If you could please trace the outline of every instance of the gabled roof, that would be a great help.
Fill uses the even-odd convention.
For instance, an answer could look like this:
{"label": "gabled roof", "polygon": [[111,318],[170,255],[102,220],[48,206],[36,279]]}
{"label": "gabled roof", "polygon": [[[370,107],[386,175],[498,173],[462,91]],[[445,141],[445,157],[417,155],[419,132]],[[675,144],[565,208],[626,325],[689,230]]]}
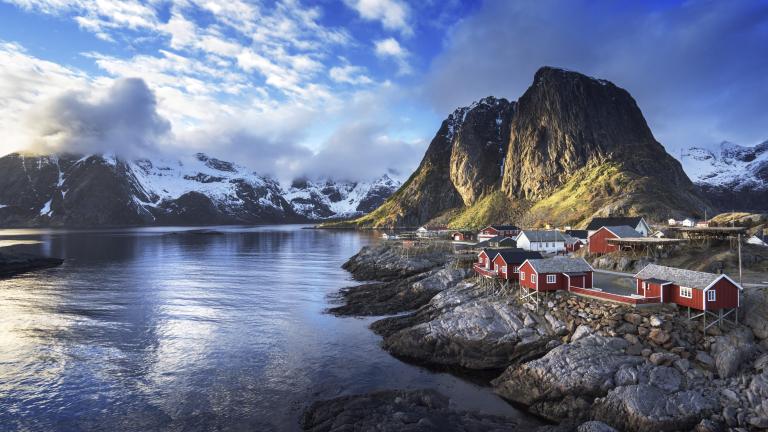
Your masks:
{"label": "gabled roof", "polygon": [[625,226],[605,226],[601,227],[609,231],[615,235],[619,238],[634,238],[643,237],[641,233],[638,232],[634,229],[629,226],[623,225]]}
{"label": "gabled roof", "polygon": [[495,258],[495,257],[499,252],[503,250],[503,249],[488,248],[484,248],[477,254],[479,255],[484,252],[491,259]]}
{"label": "gabled roof", "polygon": [[566,230],[565,233],[575,238],[582,239],[587,239],[588,235],[588,230]]}
{"label": "gabled roof", "polygon": [[502,257],[504,261],[508,264],[520,264],[529,259],[540,259],[544,257],[538,252],[528,251],[521,249],[516,248],[510,249],[500,250],[497,255]]}
{"label": "gabled roof", "polygon": [[644,280],[654,279],[671,282],[677,285],[696,289],[705,290],[717,281],[723,277],[727,278],[738,287],[742,289],[737,283],[724,274],[717,274],[663,266],[653,264],[649,264],[634,276],[637,278]]}
{"label": "gabled roof", "polygon": [[484,229],[491,228],[501,231],[508,230],[519,230],[520,228],[514,225],[500,225],[492,224]]}
{"label": "gabled roof", "polygon": [[553,258],[541,259],[530,259],[526,260],[534,269],[538,273],[580,273],[593,271],[592,267],[582,258],[552,257]]}
{"label": "gabled roof", "polygon": [[525,236],[531,242],[564,242],[565,240],[561,233],[555,230],[523,230],[518,236]]}
{"label": "gabled roof", "polygon": [[613,217],[593,218],[587,227],[587,230],[592,231],[597,230],[604,226],[629,226],[633,228],[638,226],[643,217],[639,216],[635,217]]}
{"label": "gabled roof", "polygon": [[572,245],[578,242],[581,242],[581,239],[577,238],[565,233],[562,234],[566,244],[571,245]]}

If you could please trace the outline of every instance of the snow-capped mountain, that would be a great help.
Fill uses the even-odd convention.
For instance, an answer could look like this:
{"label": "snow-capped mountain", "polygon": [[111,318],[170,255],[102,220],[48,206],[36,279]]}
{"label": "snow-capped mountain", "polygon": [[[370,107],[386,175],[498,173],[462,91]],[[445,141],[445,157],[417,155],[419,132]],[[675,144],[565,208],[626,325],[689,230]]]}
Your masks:
{"label": "snow-capped mountain", "polygon": [[[257,174],[245,167],[198,153],[189,158],[165,159],[160,158],[129,160],[106,155],[68,155],[28,156],[21,154],[13,154],[0,158],[0,225],[7,226],[52,225],[57,226],[80,226],[178,224],[211,224],[301,222],[322,218],[345,217],[349,208],[365,207],[364,202],[377,194],[362,184],[350,188],[344,182],[338,187],[344,191],[345,206],[328,206],[324,200],[301,202],[298,191],[286,192],[276,180]],[[330,202],[336,195],[322,195]],[[325,181],[327,190],[334,184],[330,181]]]}
{"label": "snow-capped mountain", "polygon": [[737,145],[726,141],[713,148],[701,147],[691,147],[682,154],[682,164],[687,174],[708,194],[715,204],[726,210],[764,211],[768,209],[768,140],[754,147]]}
{"label": "snow-capped mountain", "polygon": [[372,211],[380,205],[400,187],[400,183],[386,174],[371,182],[338,182],[330,180],[294,180],[285,197],[292,205],[296,212],[311,219],[338,218],[345,218],[358,216]]}

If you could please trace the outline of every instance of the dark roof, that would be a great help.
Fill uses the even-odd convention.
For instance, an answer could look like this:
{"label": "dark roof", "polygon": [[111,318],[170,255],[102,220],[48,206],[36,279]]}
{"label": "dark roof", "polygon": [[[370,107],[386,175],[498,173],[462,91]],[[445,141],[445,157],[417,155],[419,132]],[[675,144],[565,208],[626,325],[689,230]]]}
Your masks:
{"label": "dark roof", "polygon": [[698,289],[702,290],[706,288],[723,276],[718,274],[688,270],[651,264],[649,264],[634,276],[643,280],[656,279],[671,282],[680,286]]}
{"label": "dark roof", "polygon": [[561,233],[559,231],[551,230],[523,230],[520,235],[524,235],[528,238],[530,242],[564,242],[565,240]]}
{"label": "dark roof", "polygon": [[520,264],[528,259],[540,259],[544,257],[538,252],[524,250],[515,248],[516,249],[508,249],[499,251],[497,255],[501,255],[506,263]]}
{"label": "dark roof", "polygon": [[488,257],[492,259],[503,249],[489,248],[483,248],[480,253],[485,252]]}
{"label": "dark roof", "polygon": [[582,239],[587,239],[588,235],[588,230],[566,230],[565,233],[575,238]]}
{"label": "dark roof", "polygon": [[553,258],[541,259],[529,259],[528,261],[537,273],[578,273],[592,271],[592,267],[582,258],[552,257]]}
{"label": "dark roof", "polygon": [[485,248],[489,246],[490,246],[490,244],[489,240],[485,240],[475,244],[475,247],[478,248]]}
{"label": "dark roof", "polygon": [[634,238],[643,237],[641,233],[637,232],[636,230],[629,226],[623,225],[625,226],[605,226],[601,228],[605,228],[614,234],[619,238]]}
{"label": "dark roof", "polygon": [[489,225],[489,226],[485,228],[493,228],[497,230],[519,230],[519,227],[518,227],[514,225]]}
{"label": "dark roof", "polygon": [[587,227],[587,230],[593,231],[598,229],[604,226],[629,226],[633,228],[637,226],[643,218],[640,216],[635,217],[616,217],[594,218],[592,219]]}

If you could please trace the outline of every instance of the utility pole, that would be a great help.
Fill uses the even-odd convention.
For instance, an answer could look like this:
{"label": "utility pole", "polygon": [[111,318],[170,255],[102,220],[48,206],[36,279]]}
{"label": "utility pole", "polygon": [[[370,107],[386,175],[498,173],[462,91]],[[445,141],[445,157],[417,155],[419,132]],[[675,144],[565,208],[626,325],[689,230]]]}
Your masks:
{"label": "utility pole", "polygon": [[739,284],[742,285],[742,267],[741,246],[741,234],[739,234],[738,237],[738,252],[739,272]]}

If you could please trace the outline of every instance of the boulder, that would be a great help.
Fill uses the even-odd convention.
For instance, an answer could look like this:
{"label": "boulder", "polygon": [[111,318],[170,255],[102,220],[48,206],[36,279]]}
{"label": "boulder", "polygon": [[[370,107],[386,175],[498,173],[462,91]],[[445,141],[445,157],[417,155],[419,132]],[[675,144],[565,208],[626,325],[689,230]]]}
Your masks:
{"label": "boulder", "polygon": [[617,430],[610,426],[602,422],[598,421],[589,421],[584,423],[577,427],[576,432],[618,432]]}
{"label": "boulder", "polygon": [[582,324],[578,326],[574,332],[571,337],[571,341],[576,341],[592,334],[593,333],[592,328],[587,325]]}
{"label": "boulder", "polygon": [[496,392],[507,399],[526,405],[531,412],[554,421],[585,419],[593,399],[606,393],[615,386],[614,377],[621,368],[645,363],[642,357],[627,355],[624,351],[629,344],[623,339],[592,335],[568,344],[559,346],[540,358],[521,365],[508,367],[503,374],[491,382]]}
{"label": "boulder", "polygon": [[750,327],[756,337],[761,340],[768,339],[768,288],[751,288],[744,291],[742,306],[742,311],[740,311],[740,318],[742,323]]}
{"label": "boulder", "polygon": [[350,272],[356,280],[373,280],[388,281],[397,280],[428,271],[445,264],[452,257],[450,251],[437,249],[415,254],[405,253],[399,244],[392,242],[384,242],[371,246],[365,246],[341,266]]}
{"label": "boulder", "polygon": [[711,346],[711,352],[713,356],[718,375],[722,378],[729,378],[735,375],[740,367],[751,362],[757,353],[757,348],[754,342],[753,332],[749,329],[744,327],[738,327],[726,335],[716,337],[714,342]]}
{"label": "boulder", "polygon": [[718,403],[713,397],[702,391],[696,390],[685,390],[669,393],[658,387],[648,384],[638,384],[627,386],[618,387],[612,390],[605,396],[596,400],[592,409],[593,417],[624,431],[647,432],[689,430],[696,426],[703,418],[718,410]]}

